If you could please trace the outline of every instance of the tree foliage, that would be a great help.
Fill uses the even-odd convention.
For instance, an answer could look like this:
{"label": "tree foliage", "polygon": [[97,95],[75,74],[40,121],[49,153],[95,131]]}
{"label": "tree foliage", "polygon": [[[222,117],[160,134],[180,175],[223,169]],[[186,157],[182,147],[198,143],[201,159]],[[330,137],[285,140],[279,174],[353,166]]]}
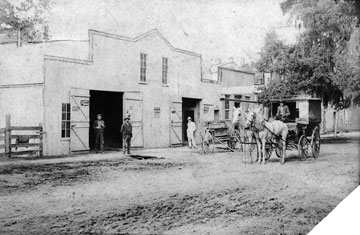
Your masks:
{"label": "tree foliage", "polygon": [[[260,54],[261,58],[256,63],[257,67],[260,71],[280,74],[283,78],[282,80],[272,81],[267,87],[263,88],[263,92],[260,98],[265,99],[270,96],[274,96],[294,94],[306,94],[317,97],[322,97],[325,103],[329,102],[337,106],[342,105],[346,100],[355,98],[360,96],[359,72],[360,60],[358,49],[355,56],[349,56],[349,53],[355,52],[349,48],[360,43],[359,36],[356,36],[358,20],[356,16],[357,12],[353,4],[350,2],[327,0],[321,0],[317,1],[292,1],[293,5],[291,7],[295,12],[303,21],[306,29],[300,36],[298,42],[294,45],[286,45],[276,37],[273,32],[268,33],[265,42],[265,44]],[[280,92],[277,87],[281,87]]]}
{"label": "tree foliage", "polygon": [[49,32],[47,19],[50,5],[50,0],[0,0],[0,27],[7,29],[12,33],[17,33],[19,38],[17,39],[27,39],[31,41],[38,41],[49,38]]}

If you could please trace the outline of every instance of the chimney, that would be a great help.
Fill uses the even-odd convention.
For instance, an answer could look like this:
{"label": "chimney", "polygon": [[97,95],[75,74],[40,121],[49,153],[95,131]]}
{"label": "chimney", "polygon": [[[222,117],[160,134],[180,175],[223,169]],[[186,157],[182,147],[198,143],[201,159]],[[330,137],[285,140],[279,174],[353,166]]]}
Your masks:
{"label": "chimney", "polygon": [[246,65],[245,64],[245,58],[241,57],[240,60],[240,66]]}

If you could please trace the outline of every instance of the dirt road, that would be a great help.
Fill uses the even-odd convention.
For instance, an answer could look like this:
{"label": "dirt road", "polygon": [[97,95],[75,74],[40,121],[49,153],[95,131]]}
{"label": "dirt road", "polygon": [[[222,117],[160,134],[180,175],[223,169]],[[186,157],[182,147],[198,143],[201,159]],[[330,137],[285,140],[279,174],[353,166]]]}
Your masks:
{"label": "dirt road", "polygon": [[95,156],[93,160],[81,161],[49,160],[35,163],[25,162],[0,165],[0,234],[32,233],[37,234],[60,233],[94,233],[159,234],[305,234],[324,217],[359,184],[359,147],[358,142],[353,141],[348,143],[339,143],[323,144],[320,157],[315,160],[310,158],[306,161],[299,161],[294,152],[290,152],[285,165],[281,165],[274,154],[266,165],[244,164],[238,154],[226,152],[209,155],[202,155],[195,150],[179,149],[156,151],[140,151],[141,155],[147,154],[157,158],[140,158],[124,157],[118,152]]}

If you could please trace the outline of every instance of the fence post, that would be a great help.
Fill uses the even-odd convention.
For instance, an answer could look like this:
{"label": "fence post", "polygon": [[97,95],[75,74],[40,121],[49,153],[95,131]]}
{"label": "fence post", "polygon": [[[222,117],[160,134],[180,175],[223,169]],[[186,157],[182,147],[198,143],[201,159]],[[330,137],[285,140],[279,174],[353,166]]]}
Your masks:
{"label": "fence post", "polygon": [[336,109],[334,121],[335,122],[334,127],[334,138],[337,138],[338,126],[339,113],[338,109]]}
{"label": "fence post", "polygon": [[41,127],[40,131],[39,135],[40,133],[40,141],[39,152],[39,156],[42,157],[43,155],[43,130],[42,123],[40,123],[39,126]]}
{"label": "fence post", "polygon": [[5,156],[10,157],[11,157],[11,118],[9,114],[6,115],[5,138]]}

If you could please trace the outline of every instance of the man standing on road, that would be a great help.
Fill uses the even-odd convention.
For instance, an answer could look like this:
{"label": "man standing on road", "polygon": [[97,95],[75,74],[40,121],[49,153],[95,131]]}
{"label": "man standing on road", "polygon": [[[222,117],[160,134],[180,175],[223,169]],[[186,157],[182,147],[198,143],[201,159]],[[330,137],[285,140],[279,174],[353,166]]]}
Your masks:
{"label": "man standing on road", "polygon": [[195,138],[194,138],[196,127],[194,121],[193,123],[191,117],[188,117],[187,131],[187,135],[188,139],[189,148],[196,148]]}
{"label": "man standing on road", "polygon": [[127,151],[128,154],[132,153],[130,152],[131,146],[132,130],[132,126],[130,122],[130,116],[124,118],[124,120],[125,122],[122,124],[120,132],[122,133],[123,139],[123,152],[125,155]]}
{"label": "man standing on road", "polygon": [[277,111],[277,113],[275,117],[276,120],[279,120],[283,122],[287,121],[287,119],[290,114],[290,113],[289,109],[287,105],[284,105],[284,103],[281,99],[280,101],[280,106],[278,106]]}
{"label": "man standing on road", "polygon": [[102,121],[102,116],[101,114],[97,114],[97,121],[96,119],[93,125],[93,129],[95,130],[95,150],[97,154],[99,150],[99,147],[102,154],[103,153],[104,141],[104,132],[105,124],[103,120]]}

